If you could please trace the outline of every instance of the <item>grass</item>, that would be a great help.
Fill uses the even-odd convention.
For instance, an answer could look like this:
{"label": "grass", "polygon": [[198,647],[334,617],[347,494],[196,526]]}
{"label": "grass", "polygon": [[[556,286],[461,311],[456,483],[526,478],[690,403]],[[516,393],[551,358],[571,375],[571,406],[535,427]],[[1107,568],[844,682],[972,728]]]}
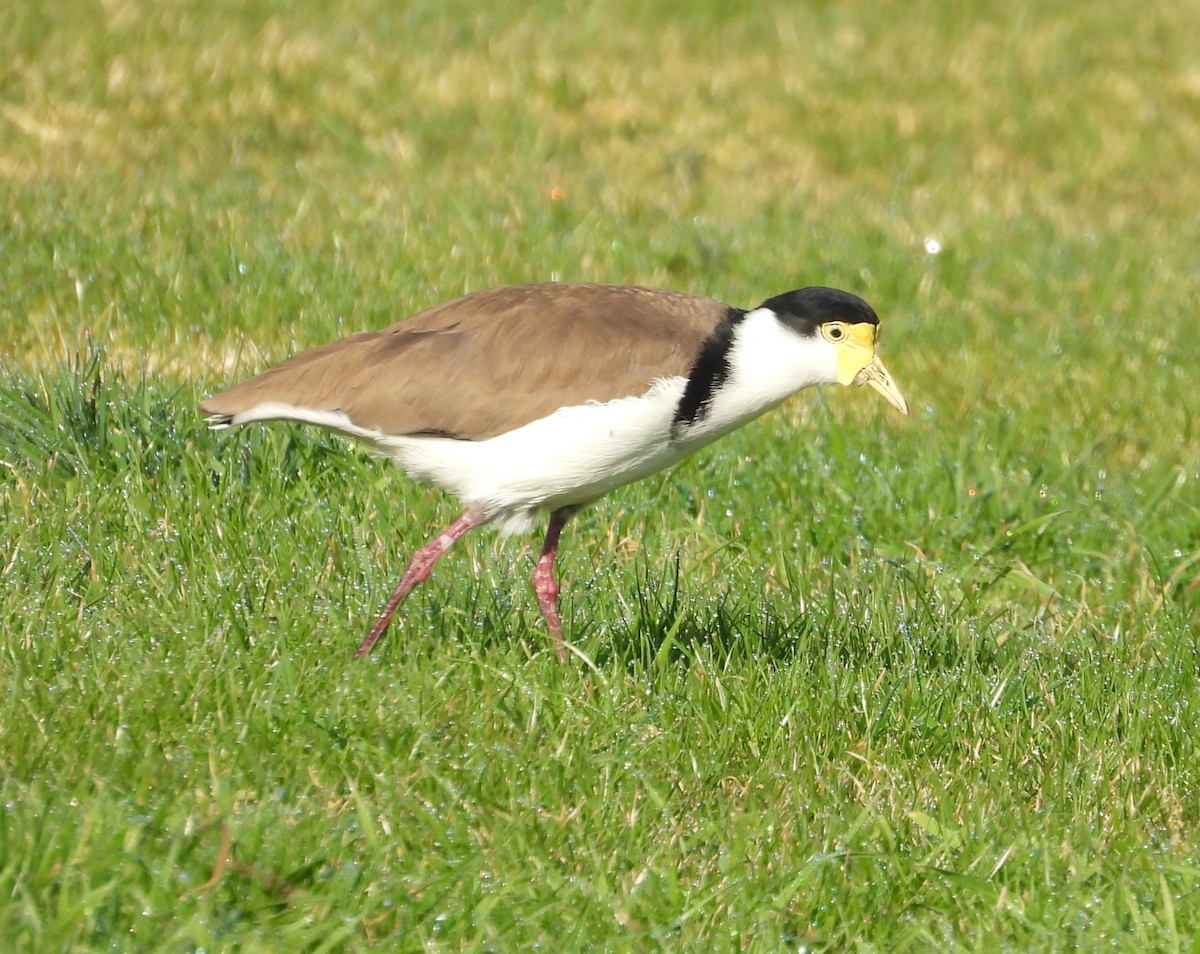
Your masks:
{"label": "grass", "polygon": [[[55,0],[0,11],[0,808],[0,935],[11,950],[697,949],[1199,951],[1200,481],[1197,178],[1188,173],[1200,148],[1200,13],[1164,0],[1074,8],[913,5],[558,5],[323,3],[90,4]],[[793,286],[822,282],[861,291],[884,315],[886,360],[915,410],[904,422],[866,392],[809,393],[677,468],[614,494],[572,525],[562,555],[571,663],[555,661],[527,586],[529,542],[464,539],[366,664],[349,658],[412,548],[455,507],[332,438],[295,428],[211,434],[194,411],[198,396],[305,345],[383,323],[470,288],[547,277],[673,285],[748,304]]]}

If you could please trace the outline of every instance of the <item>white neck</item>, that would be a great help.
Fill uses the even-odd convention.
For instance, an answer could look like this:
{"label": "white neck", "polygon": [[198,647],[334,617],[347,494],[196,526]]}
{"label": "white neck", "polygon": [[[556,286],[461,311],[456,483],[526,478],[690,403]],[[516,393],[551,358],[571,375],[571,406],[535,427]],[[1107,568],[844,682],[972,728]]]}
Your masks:
{"label": "white neck", "polygon": [[747,423],[805,387],[837,381],[837,358],[835,346],[820,336],[804,337],[782,324],[770,309],[758,308],[748,313],[735,328],[732,345],[728,353],[729,375],[714,394],[707,413],[684,437],[685,443],[707,443]]}

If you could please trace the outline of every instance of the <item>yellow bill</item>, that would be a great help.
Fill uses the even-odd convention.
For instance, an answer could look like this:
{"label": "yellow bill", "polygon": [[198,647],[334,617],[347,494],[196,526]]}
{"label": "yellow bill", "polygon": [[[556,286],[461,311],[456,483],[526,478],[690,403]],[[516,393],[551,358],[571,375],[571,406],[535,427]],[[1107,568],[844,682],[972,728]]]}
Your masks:
{"label": "yellow bill", "polygon": [[868,385],[879,393],[893,406],[903,414],[908,414],[908,404],[876,353],[877,335],[877,326],[864,323],[849,326],[846,336],[839,344],[838,362],[839,380],[842,384]]}

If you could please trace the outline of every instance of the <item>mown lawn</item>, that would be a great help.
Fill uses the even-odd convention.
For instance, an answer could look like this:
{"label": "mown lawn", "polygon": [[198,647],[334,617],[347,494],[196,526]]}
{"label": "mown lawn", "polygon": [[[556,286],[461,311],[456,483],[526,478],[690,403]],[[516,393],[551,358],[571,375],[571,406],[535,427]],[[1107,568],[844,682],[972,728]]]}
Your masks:
{"label": "mown lawn", "polygon": [[[272,3],[51,0],[0,7],[0,948],[17,951],[449,950],[1200,951],[1200,431],[1195,422],[1199,384],[1200,9],[1163,0],[1086,5],[718,4]],[[561,554],[571,661],[555,660],[527,583],[537,540],[466,539],[415,596],[369,662],[350,658],[413,548],[456,507],[336,438],[294,427],[209,433],[194,408],[199,397],[292,352],[494,283],[549,279],[633,282],[702,291],[746,306],[801,284],[835,284],[865,295],[883,316],[886,360],[914,410],[906,421],[866,391],[811,391],[675,469],[615,493],[571,525]]]}

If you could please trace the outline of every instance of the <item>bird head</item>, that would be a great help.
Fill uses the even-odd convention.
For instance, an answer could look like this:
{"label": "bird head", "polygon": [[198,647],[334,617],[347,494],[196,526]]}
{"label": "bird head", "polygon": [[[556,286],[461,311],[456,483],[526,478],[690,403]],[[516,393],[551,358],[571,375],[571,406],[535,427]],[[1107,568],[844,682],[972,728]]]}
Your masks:
{"label": "bird head", "polygon": [[882,395],[891,405],[904,414],[908,414],[907,402],[879,357],[879,319],[871,306],[858,296],[836,289],[821,287],[809,287],[781,295],[764,303],[779,319],[807,337],[822,339],[831,349],[830,378],[843,385],[867,385]]}

